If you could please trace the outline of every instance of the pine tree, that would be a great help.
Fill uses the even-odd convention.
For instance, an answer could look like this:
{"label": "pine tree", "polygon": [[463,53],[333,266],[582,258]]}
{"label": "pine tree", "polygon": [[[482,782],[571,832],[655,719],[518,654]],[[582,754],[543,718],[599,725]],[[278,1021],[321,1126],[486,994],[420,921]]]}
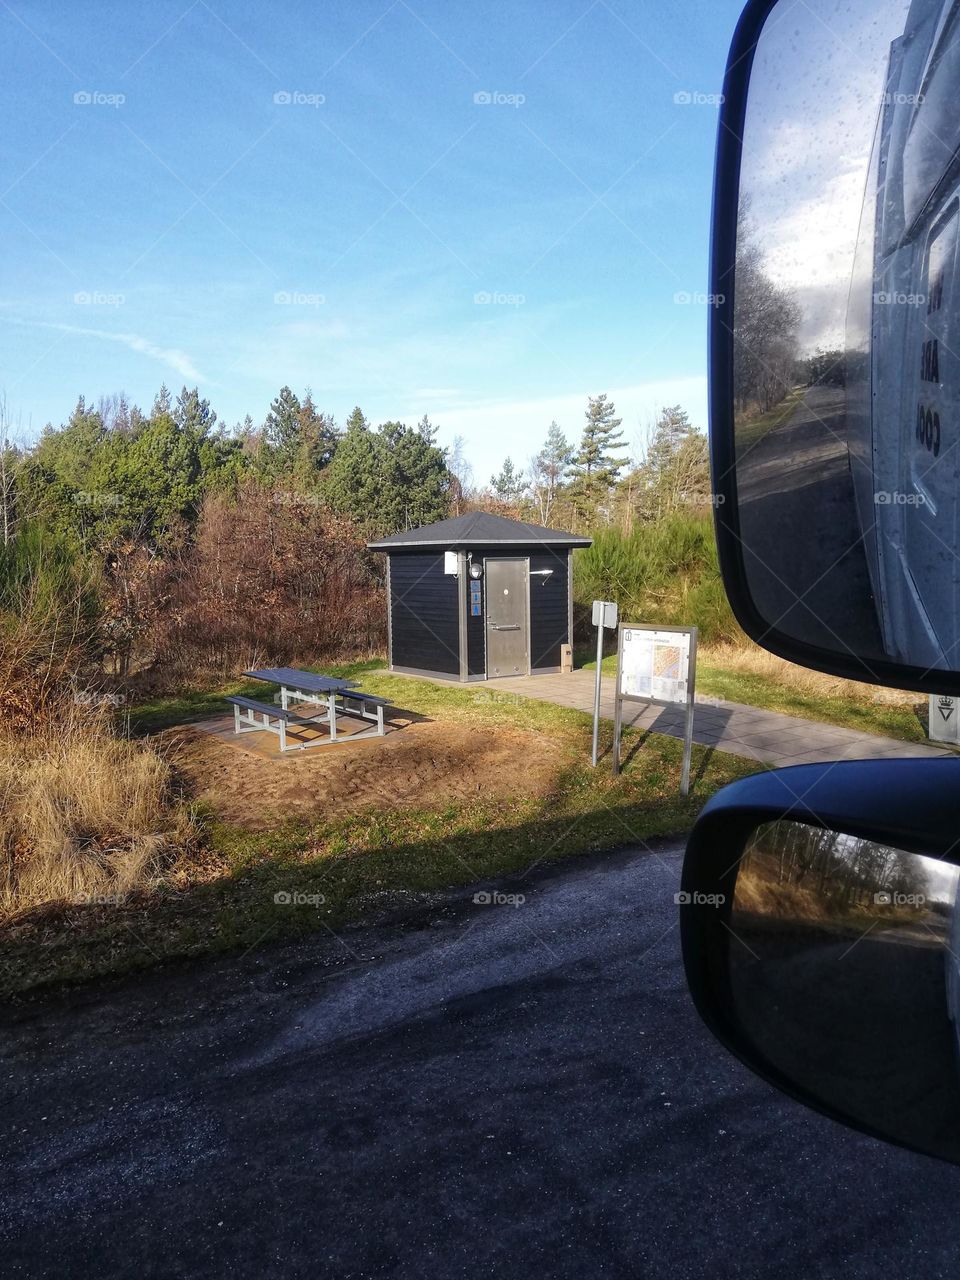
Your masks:
{"label": "pine tree", "polygon": [[679,404],[662,409],[658,417],[643,461],[630,478],[631,502],[642,518],[658,518],[679,506],[703,504],[711,491],[706,437],[693,427],[685,410]]}
{"label": "pine tree", "polygon": [[311,390],[307,388],[300,407],[299,420],[299,453],[295,467],[307,482],[313,480],[332,460],[340,436],[334,418],[317,410],[313,400]]}
{"label": "pine tree", "polygon": [[526,488],[526,480],[522,473],[516,469],[512,459],[508,456],[505,460],[502,468],[499,474],[491,477],[490,485],[495,495],[499,500],[512,506],[518,503]]}
{"label": "pine tree", "polygon": [[585,414],[586,422],[578,449],[572,461],[571,469],[577,507],[582,517],[591,518],[604,502],[627,462],[627,458],[619,454],[625,447],[620,427],[623,420],[615,416],[615,406],[604,393],[596,397],[589,397]]}
{"label": "pine tree", "polygon": [[184,385],[178,396],[172,415],[175,422],[181,429],[190,431],[198,437],[203,437],[214,428],[217,421],[217,415],[211,408],[208,400],[200,397],[197,386],[190,390]]}
{"label": "pine tree", "polygon": [[170,415],[171,411],[171,395],[165,384],[162,384],[160,390],[155,398],[150,417],[155,418],[162,414]]}
{"label": "pine tree", "polygon": [[301,437],[301,411],[302,407],[298,398],[288,386],[283,386],[277,398],[272,403],[264,423],[265,434],[268,442],[276,452],[282,466],[291,466],[295,460]]}
{"label": "pine tree", "polygon": [[435,445],[438,428],[430,422],[428,415],[424,414],[418,424],[417,429],[422,438],[430,445]]}

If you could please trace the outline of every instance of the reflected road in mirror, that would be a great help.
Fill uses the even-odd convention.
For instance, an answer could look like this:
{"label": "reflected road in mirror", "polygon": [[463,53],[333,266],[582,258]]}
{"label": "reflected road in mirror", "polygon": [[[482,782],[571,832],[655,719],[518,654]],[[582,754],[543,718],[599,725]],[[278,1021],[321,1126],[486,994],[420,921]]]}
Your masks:
{"label": "reflected road in mirror", "polygon": [[782,820],[758,828],[741,859],[730,922],[730,983],[735,1010],[746,1033],[767,1062],[815,1102],[880,1131],[881,1135],[954,1160],[960,1159],[960,1068],[956,1020],[960,1011],[957,953],[960,931],[955,912],[957,867],[831,831]]}

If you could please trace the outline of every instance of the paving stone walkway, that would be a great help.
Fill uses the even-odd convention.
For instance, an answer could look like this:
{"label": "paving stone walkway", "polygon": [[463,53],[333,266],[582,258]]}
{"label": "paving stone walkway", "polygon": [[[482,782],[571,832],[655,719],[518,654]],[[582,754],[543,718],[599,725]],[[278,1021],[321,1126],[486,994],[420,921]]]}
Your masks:
{"label": "paving stone walkway", "polygon": [[[949,749],[925,743],[914,743],[794,717],[733,702],[705,698],[697,701],[694,716],[694,740],[722,751],[775,766],[849,759],[939,756],[950,754]],[[489,680],[475,687],[539,699],[593,713],[595,671],[579,670],[566,675],[523,677]],[[624,703],[624,723],[681,738],[685,729],[683,708],[658,704]],[[612,721],[614,713],[614,679],[610,675],[602,682],[601,715]]]}

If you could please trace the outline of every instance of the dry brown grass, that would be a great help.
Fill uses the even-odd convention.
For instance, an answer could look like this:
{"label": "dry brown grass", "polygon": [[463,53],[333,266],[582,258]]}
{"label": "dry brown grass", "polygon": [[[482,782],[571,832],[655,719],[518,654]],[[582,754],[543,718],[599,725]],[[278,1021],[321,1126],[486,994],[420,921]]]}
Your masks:
{"label": "dry brown grass", "polygon": [[30,734],[0,736],[0,920],[43,905],[120,900],[156,885],[174,856],[190,840],[191,824],[186,812],[174,802],[170,765],[152,748],[114,736],[108,718],[72,708]]}
{"label": "dry brown grass", "polygon": [[851,699],[862,703],[912,706],[918,699],[919,695],[905,691],[876,687],[860,682],[832,676],[791,663],[747,641],[744,645],[724,644],[700,647],[704,663],[732,672],[764,677],[807,696]]}

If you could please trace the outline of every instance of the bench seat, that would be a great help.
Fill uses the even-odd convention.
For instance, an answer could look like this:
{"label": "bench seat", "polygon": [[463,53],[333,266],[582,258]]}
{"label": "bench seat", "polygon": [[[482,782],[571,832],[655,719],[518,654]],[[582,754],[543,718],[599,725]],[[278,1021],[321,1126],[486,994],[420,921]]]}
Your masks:
{"label": "bench seat", "polygon": [[227,702],[246,710],[265,715],[287,722],[300,723],[313,723],[308,720],[287,709],[282,708],[277,704],[268,704],[243,696],[226,696]]}
{"label": "bench seat", "polygon": [[366,694],[359,690],[352,689],[337,692],[336,696],[348,700],[354,700],[384,707],[393,705],[389,700],[377,696]]}

